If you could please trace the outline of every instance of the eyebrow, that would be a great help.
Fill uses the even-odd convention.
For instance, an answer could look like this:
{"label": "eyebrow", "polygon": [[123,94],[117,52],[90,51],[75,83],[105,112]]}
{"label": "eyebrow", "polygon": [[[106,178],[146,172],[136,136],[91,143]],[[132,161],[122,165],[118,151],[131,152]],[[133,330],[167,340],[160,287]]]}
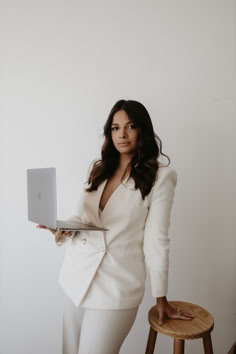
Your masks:
{"label": "eyebrow", "polygon": [[[118,123],[112,123],[112,127],[114,125],[118,126],[116,125],[120,126],[119,125]],[[125,124],[127,125],[133,122],[129,121]]]}

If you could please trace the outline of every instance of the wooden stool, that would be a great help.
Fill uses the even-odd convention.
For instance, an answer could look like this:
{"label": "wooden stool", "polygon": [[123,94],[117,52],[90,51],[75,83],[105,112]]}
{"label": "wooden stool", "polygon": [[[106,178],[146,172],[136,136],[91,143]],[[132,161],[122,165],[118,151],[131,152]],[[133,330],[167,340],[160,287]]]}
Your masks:
{"label": "wooden stool", "polygon": [[155,306],[152,307],[149,312],[148,318],[150,325],[150,330],[145,354],[153,354],[154,352],[155,344],[158,331],[163,334],[174,338],[174,354],[184,354],[184,350],[185,340],[192,339],[201,338],[203,339],[204,351],[205,354],[213,354],[213,351],[211,337],[211,332],[214,326],[214,320],[210,313],[203,308],[197,305],[185,302],[177,301],[170,301],[169,303],[175,307],[185,311],[193,313],[195,316],[192,320],[187,320],[167,319],[165,323],[161,327],[158,323],[158,314]]}

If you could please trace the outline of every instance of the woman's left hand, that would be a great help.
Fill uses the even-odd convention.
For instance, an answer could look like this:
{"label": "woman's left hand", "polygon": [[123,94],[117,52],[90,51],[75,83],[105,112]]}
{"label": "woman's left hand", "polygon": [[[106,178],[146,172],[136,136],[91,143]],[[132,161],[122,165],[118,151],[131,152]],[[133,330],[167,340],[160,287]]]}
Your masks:
{"label": "woman's left hand", "polygon": [[184,311],[180,310],[182,309],[176,308],[174,307],[169,304],[166,297],[159,297],[158,299],[157,297],[157,302],[156,306],[159,316],[159,325],[163,325],[165,321],[166,318],[177,319],[186,320],[190,320],[194,318],[195,317],[192,313]]}

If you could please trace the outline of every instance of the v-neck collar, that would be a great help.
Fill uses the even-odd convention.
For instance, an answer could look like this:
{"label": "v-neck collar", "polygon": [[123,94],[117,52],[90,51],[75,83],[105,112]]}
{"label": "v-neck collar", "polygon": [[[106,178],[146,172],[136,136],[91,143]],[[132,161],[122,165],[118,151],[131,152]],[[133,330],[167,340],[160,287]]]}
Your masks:
{"label": "v-neck collar", "polygon": [[98,206],[97,210],[98,214],[98,216],[101,216],[107,208],[107,204],[109,203],[113,196],[127,180],[130,176],[128,174],[125,179],[117,186],[110,196],[106,203],[104,208],[102,209],[99,208],[100,204],[101,198],[107,183],[109,179],[107,178],[101,185],[101,193],[99,193]]}

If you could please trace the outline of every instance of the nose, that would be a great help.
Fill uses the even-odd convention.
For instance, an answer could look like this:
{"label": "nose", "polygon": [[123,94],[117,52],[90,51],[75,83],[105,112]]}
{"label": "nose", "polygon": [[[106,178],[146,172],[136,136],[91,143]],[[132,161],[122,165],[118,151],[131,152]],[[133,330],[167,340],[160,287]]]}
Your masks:
{"label": "nose", "polygon": [[126,132],[125,128],[121,128],[120,131],[120,138],[126,138],[127,136],[127,130]]}

